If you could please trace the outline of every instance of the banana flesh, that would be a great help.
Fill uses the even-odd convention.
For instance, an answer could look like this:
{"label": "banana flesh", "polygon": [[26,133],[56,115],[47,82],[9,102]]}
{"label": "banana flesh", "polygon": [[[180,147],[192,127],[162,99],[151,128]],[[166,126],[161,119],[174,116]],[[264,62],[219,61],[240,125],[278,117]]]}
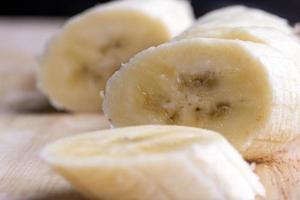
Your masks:
{"label": "banana flesh", "polygon": [[163,2],[158,0],[122,0],[97,6],[69,20],[63,28],[49,44],[40,62],[39,77],[39,86],[50,99],[57,108],[80,112],[88,112],[101,110],[101,99],[99,93],[104,89],[107,79],[120,67],[121,63],[127,62],[131,56],[148,47],[157,45],[167,41],[172,37],[178,34],[193,23],[192,9],[187,1],[179,0],[164,0]]}
{"label": "banana flesh", "polygon": [[[299,118],[297,114],[300,99],[299,88],[300,84],[296,67],[278,52],[266,46],[247,42],[232,41],[216,39],[193,39],[162,45],[155,49],[150,49],[140,54],[111,78],[107,87],[104,105],[104,110],[114,126],[149,124],[176,124],[203,127],[221,132],[249,159],[267,155],[277,150],[282,145],[299,133]],[[259,148],[264,142],[268,148]],[[126,101],[117,101],[123,97],[127,97]],[[135,75],[139,73],[139,78]]]}
{"label": "banana flesh", "polygon": [[[170,124],[187,125],[214,130],[223,134],[243,155],[247,159],[252,160],[269,155],[281,149],[283,145],[291,140],[300,133],[300,119],[298,115],[300,111],[300,91],[299,70],[297,56],[287,52],[283,53],[286,49],[280,49],[281,42],[275,42],[279,38],[293,41],[293,37],[285,37],[283,32],[275,31],[270,40],[263,33],[271,31],[260,28],[245,28],[237,29],[239,40],[231,35],[232,29],[228,28],[230,37],[226,38],[222,32],[217,32],[216,37],[204,31],[203,35],[208,34],[211,38],[198,36],[199,31],[185,38],[180,36],[171,42],[143,51],[137,55],[119,71],[112,76],[107,85],[103,107],[106,115],[114,126],[140,125],[147,124]],[[243,34],[250,38],[242,38]],[[296,43],[293,48],[298,49]],[[126,99],[126,101],[119,101],[119,99]]]}
{"label": "banana flesh", "polygon": [[288,21],[275,15],[269,13],[259,9],[251,8],[239,5],[235,6],[231,6],[209,12],[197,20],[196,25],[204,29],[218,28],[223,27],[221,28],[240,27],[262,27],[275,28],[281,31],[289,34],[293,34],[293,27],[289,26]]}
{"label": "banana flesh", "polygon": [[222,39],[235,40],[248,41],[260,44],[264,44],[272,47],[279,51],[283,54],[289,59],[295,62],[295,64],[300,71],[300,59],[299,55],[300,51],[300,44],[299,40],[296,35],[292,34],[288,34],[281,31],[275,28],[257,27],[244,27],[224,28],[202,29],[201,26],[196,26],[193,28],[189,29],[179,36],[173,40],[178,40],[192,38],[218,38]]}
{"label": "banana flesh", "polygon": [[242,199],[249,200],[259,195],[264,196],[264,189],[258,178],[252,171],[250,167],[237,152],[221,135],[211,131],[188,127],[151,125],[153,126],[144,126],[105,130],[64,139],[49,145],[43,150],[42,157],[86,196],[92,199],[127,200],[170,200],[180,200],[219,199],[238,200]]}

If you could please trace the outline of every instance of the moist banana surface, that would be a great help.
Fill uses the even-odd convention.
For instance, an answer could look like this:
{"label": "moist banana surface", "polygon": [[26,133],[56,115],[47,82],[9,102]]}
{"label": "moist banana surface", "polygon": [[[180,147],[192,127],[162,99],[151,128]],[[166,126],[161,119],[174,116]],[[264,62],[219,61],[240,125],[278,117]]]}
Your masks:
{"label": "moist banana surface", "polygon": [[91,199],[112,200],[130,200],[134,199],[141,200],[176,200],[223,199],[238,200],[243,199],[252,200],[259,195],[264,196],[264,189],[258,179],[249,166],[229,143],[220,135],[214,132],[195,128],[174,126],[139,126],[117,129],[105,130],[64,139],[49,145],[43,151],[43,158],[85,195]]}
{"label": "moist banana surface", "polygon": [[58,108],[76,112],[88,112],[101,110],[101,104],[100,91],[104,89],[107,80],[114,72],[120,68],[121,64],[127,62],[133,55],[146,48],[160,44],[169,40],[192,24],[193,20],[192,9],[187,1],[179,0],[166,0],[162,1],[156,0],[147,1],[131,0],[123,0],[110,3],[102,4],[86,11],[70,19],[62,29],[50,42],[40,62],[39,75],[39,86],[50,99],[53,104]]}

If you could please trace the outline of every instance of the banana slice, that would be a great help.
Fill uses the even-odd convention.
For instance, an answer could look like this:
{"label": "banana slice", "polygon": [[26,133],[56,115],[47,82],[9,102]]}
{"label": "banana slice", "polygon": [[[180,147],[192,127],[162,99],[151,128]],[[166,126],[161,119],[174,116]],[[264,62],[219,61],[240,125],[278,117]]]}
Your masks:
{"label": "banana slice", "polygon": [[214,130],[223,134],[245,157],[250,160],[266,156],[281,148],[284,144],[300,133],[300,81],[297,69],[293,62],[288,59],[275,49],[265,45],[235,40],[211,39],[207,38],[203,39],[198,38],[175,41],[146,50],[138,54],[127,64],[114,74],[108,82],[106,89],[104,103],[104,112],[114,126],[140,125],[147,124],[172,124],[194,126]]}
{"label": "banana slice", "polygon": [[198,19],[196,25],[200,25],[202,29],[207,29],[224,27],[250,27],[254,26],[265,27],[275,28],[284,32],[289,33],[293,33],[293,28],[288,24],[287,20],[259,9],[251,8],[243,6],[238,5],[236,6],[231,6],[220,9],[215,10],[206,14]]}
{"label": "banana slice", "polygon": [[233,40],[251,41],[252,42],[263,44],[273,47],[280,51],[289,58],[294,61],[300,71],[300,44],[299,40],[296,35],[288,34],[274,28],[264,27],[242,27],[222,28],[204,29],[199,25],[195,25],[173,40],[178,40],[190,38],[217,38]]}
{"label": "banana slice", "polygon": [[145,48],[163,43],[179,33],[189,26],[193,21],[192,9],[188,1],[178,0],[147,0],[143,1],[137,0],[126,0],[104,4],[91,9],[71,19],[50,43],[41,61],[41,66],[39,72],[40,87],[56,107],[73,111],[96,111],[101,109],[100,103],[101,99],[99,93],[103,90],[107,80],[120,66],[122,62],[127,62],[129,58]]}
{"label": "banana slice", "polygon": [[49,163],[62,175],[67,179],[80,191],[91,199],[130,200],[176,200],[223,199],[238,200],[243,199],[247,200],[254,199],[256,195],[264,195],[264,189],[259,180],[248,165],[231,145],[220,135],[214,132],[195,128],[175,126],[160,126],[145,126],[106,130],[77,136],[59,141],[45,148],[42,154],[44,159]]}

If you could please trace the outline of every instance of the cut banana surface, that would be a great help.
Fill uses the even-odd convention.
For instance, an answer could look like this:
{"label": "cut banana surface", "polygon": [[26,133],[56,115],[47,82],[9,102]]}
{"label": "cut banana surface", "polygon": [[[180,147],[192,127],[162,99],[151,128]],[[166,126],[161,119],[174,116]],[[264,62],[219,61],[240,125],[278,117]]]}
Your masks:
{"label": "cut banana surface", "polygon": [[186,31],[182,34],[173,39],[178,40],[190,38],[217,38],[233,40],[237,40],[248,41],[267,45],[277,49],[289,59],[295,62],[300,73],[300,44],[299,39],[296,35],[283,32],[275,28],[265,27],[259,27],[255,26],[251,27],[239,27],[221,28],[203,29],[201,25],[197,24]]}
{"label": "cut banana surface", "polygon": [[203,16],[199,18],[196,24],[200,26],[203,29],[207,29],[224,27],[250,27],[254,26],[275,28],[284,32],[289,33],[293,33],[293,28],[288,24],[287,20],[259,9],[251,8],[243,6],[230,6],[210,12]]}
{"label": "cut banana surface", "polygon": [[297,69],[293,62],[288,59],[277,50],[266,45],[249,42],[234,40],[212,39],[208,38],[202,39],[186,39],[161,45],[156,48],[151,48],[140,53],[113,75],[107,84],[104,102],[104,112],[114,126],[121,126],[151,124],[172,124],[194,126],[214,130],[221,133],[248,159],[254,159],[268,155],[279,149],[287,142],[300,133],[300,81]]}
{"label": "cut banana surface", "polygon": [[218,199],[239,200],[247,200],[254,199],[258,195],[264,195],[264,189],[258,178],[252,171],[249,166],[229,143],[220,135],[214,132],[195,128],[175,126],[139,126],[119,129],[113,129],[90,133],[61,140],[45,148],[42,154],[44,159],[86,196],[92,199],[111,200],[184,200],[197,200],[201,199],[212,200]]}
{"label": "cut banana surface", "polygon": [[97,6],[71,19],[50,43],[41,61],[41,66],[39,72],[40,87],[56,107],[72,111],[96,111],[101,109],[101,104],[100,91],[104,89],[107,79],[120,67],[121,63],[127,62],[131,56],[148,47],[157,45],[167,41],[187,28],[194,20],[191,7],[188,1],[180,0],[123,0]]}

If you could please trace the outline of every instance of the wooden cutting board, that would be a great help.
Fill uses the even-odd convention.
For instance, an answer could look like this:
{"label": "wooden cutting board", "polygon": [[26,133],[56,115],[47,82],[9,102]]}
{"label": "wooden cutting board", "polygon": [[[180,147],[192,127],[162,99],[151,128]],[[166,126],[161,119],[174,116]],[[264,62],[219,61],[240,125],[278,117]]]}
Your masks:
{"label": "wooden cutting board", "polygon": [[100,115],[80,115],[58,114],[30,114],[26,115],[0,115],[0,200],[83,200],[83,198],[71,188],[69,184],[50,170],[46,164],[39,158],[39,153],[45,144],[63,137],[100,129],[109,128],[108,123],[104,117]]}
{"label": "wooden cutting board", "polygon": [[[74,135],[88,131],[103,129],[109,127],[108,121],[101,115],[44,114],[3,115],[3,113],[0,117],[0,200],[85,200],[82,196],[72,189],[70,185],[60,177],[53,172],[46,164],[40,160],[39,153],[45,144],[67,136]],[[291,199],[295,200],[300,199],[300,162],[298,158],[298,146],[299,142],[295,140],[294,144],[289,145],[286,149],[278,154],[268,161],[256,165],[256,172],[260,175],[261,179],[267,190],[268,195],[267,199],[274,200]]]}

